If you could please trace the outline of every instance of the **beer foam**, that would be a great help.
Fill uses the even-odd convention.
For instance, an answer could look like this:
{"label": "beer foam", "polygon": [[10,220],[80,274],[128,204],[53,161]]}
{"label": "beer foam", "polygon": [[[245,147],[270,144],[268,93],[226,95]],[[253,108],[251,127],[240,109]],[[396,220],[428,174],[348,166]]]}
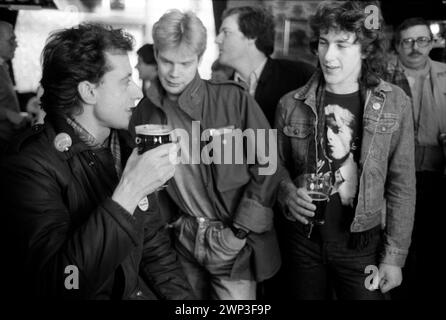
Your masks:
{"label": "beer foam", "polygon": [[136,134],[155,135],[164,135],[168,134],[172,131],[171,127],[167,125],[151,124],[143,124],[145,125],[141,125],[135,126],[135,130]]}
{"label": "beer foam", "polygon": [[330,198],[329,197],[328,195],[321,192],[313,191],[308,191],[308,195],[312,198],[313,201],[326,201]]}

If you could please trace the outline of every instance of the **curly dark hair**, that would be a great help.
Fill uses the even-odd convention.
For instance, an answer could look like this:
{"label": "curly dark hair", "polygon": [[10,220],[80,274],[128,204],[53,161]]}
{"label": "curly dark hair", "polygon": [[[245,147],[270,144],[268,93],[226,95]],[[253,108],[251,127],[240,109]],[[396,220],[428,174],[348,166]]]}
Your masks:
{"label": "curly dark hair", "polygon": [[268,57],[274,52],[275,28],[274,18],[272,13],[261,7],[256,7],[245,6],[239,7],[230,8],[224,11],[222,16],[222,20],[231,15],[237,15],[238,26],[241,32],[249,39],[256,39],[255,43],[258,50],[264,53]]}
{"label": "curly dark hair", "polygon": [[318,43],[320,34],[327,33],[331,30],[351,32],[355,34],[356,38],[355,42],[360,44],[362,53],[365,57],[362,62],[362,67],[359,82],[365,85],[367,88],[376,86],[384,72],[385,68],[385,58],[388,44],[383,31],[383,19],[381,13],[379,15],[379,26],[377,30],[366,26],[366,19],[369,14],[365,10],[368,5],[374,5],[380,9],[378,2],[352,1],[325,1],[320,4],[317,9],[315,15],[310,18],[310,25],[312,32],[312,37],[310,41],[310,47],[313,52],[317,52]]}
{"label": "curly dark hair", "polygon": [[114,29],[110,26],[88,23],[90,24],[82,24],[72,28],[63,29],[52,34],[47,41],[42,54],[42,77],[41,82],[44,92],[41,98],[42,106],[48,115],[64,115],[69,116],[83,112],[81,98],[78,92],[78,84],[83,81],[89,81],[96,84],[100,82],[105,73],[110,70],[105,53],[121,54],[133,50],[133,37],[119,29]]}

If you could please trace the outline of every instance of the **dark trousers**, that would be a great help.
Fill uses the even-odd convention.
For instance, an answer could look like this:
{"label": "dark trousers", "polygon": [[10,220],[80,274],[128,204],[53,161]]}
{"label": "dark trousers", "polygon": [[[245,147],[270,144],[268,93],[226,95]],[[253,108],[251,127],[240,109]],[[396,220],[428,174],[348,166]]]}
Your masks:
{"label": "dark trousers", "polygon": [[381,300],[385,298],[379,290],[371,291],[366,288],[366,279],[371,274],[365,273],[366,267],[370,265],[379,266],[378,257],[382,243],[381,233],[379,229],[370,237],[368,245],[360,250],[348,248],[348,240],[337,242],[323,242],[319,239],[308,239],[302,224],[281,219],[279,230],[281,230],[281,246],[283,261],[283,266],[280,277],[283,284],[282,288],[286,288],[285,298],[304,300],[324,300],[334,298],[344,300]]}

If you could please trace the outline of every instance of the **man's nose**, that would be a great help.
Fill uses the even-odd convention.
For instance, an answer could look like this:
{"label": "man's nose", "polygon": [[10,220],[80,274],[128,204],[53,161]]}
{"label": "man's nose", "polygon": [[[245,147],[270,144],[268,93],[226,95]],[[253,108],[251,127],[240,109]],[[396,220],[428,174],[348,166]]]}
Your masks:
{"label": "man's nose", "polygon": [[215,43],[219,45],[221,45],[222,41],[222,32],[220,32],[217,36],[215,40]]}
{"label": "man's nose", "polygon": [[180,66],[176,64],[173,64],[170,70],[169,76],[170,75],[172,77],[178,77],[180,72]]}
{"label": "man's nose", "polygon": [[332,61],[335,57],[336,53],[335,47],[334,45],[330,45],[327,47],[327,51],[325,53],[324,58],[326,62],[328,62]]}
{"label": "man's nose", "polygon": [[137,86],[135,82],[132,79],[131,85],[131,89],[130,87],[131,93],[131,98],[135,100],[143,98],[143,94],[141,89]]}

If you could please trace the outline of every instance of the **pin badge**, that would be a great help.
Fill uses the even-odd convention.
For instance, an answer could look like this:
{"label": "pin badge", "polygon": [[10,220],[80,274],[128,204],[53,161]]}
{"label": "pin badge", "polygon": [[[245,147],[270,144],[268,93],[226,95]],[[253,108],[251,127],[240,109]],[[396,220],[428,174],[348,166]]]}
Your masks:
{"label": "pin badge", "polygon": [[57,151],[63,152],[68,151],[72,144],[72,140],[70,136],[66,133],[58,133],[54,139],[54,145]]}
{"label": "pin badge", "polygon": [[147,195],[146,197],[145,197],[138,203],[138,207],[143,211],[147,211],[149,207],[149,203]]}

